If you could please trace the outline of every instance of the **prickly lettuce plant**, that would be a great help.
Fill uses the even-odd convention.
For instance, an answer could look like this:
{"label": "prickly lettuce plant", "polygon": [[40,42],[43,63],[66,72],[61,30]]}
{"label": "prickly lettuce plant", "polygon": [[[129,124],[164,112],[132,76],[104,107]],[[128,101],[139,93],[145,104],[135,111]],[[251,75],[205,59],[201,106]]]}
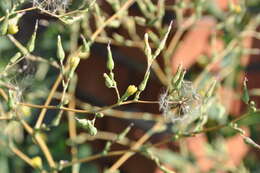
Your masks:
{"label": "prickly lettuce plant", "polygon": [[[244,163],[239,163],[238,167],[223,164],[228,155],[225,141],[232,135],[238,134],[249,146],[260,149],[255,137],[251,138],[248,132],[240,126],[259,123],[259,111],[250,94],[258,95],[257,89],[249,93],[246,77],[242,83],[238,78],[244,70],[243,57],[259,53],[259,49],[253,49],[244,45],[244,40],[251,37],[260,38],[256,29],[260,21],[258,2],[244,0],[237,2],[229,1],[227,9],[223,11],[217,6],[215,1],[197,0],[193,1],[141,0],[111,0],[103,1],[88,0],[1,0],[0,5],[0,55],[2,60],[0,64],[0,161],[1,169],[4,173],[13,172],[96,172],[100,169],[104,172],[119,172],[123,164],[127,166],[127,160],[135,154],[140,154],[152,162],[162,172],[201,172],[204,167],[200,167],[199,158],[189,148],[186,139],[203,135],[208,137],[204,147],[212,161],[209,172],[233,172],[260,171],[259,166],[255,166],[259,159],[252,157],[247,157]],[[98,48],[107,54],[102,60],[106,65],[102,75],[103,84],[114,96],[113,104],[100,106],[80,99],[76,93],[78,84],[81,79],[77,71],[80,65],[92,60],[97,45],[104,45]],[[209,43],[212,52],[207,54],[200,53],[190,69],[185,60],[177,61],[175,55],[184,43],[185,37],[206,17],[214,21],[214,27],[210,28]],[[122,81],[118,80],[118,61],[113,50],[116,47],[138,50],[140,57],[144,59],[143,74],[138,83],[130,83],[122,90]],[[233,117],[229,107],[225,105],[219,91],[226,87],[239,91],[237,97],[244,102],[246,110],[237,117]],[[107,117],[112,117],[127,120],[128,124],[118,133],[103,131],[97,124]],[[132,104],[158,106],[158,112],[135,112],[120,108]],[[130,132],[143,127],[134,124],[139,121],[144,122],[152,122],[152,126],[145,132],[136,141],[128,136]],[[150,88],[152,78],[156,78],[160,83],[161,90],[153,100],[144,100],[144,93],[154,92]],[[113,163],[103,166],[92,164],[95,159],[119,156]],[[89,140],[106,140],[102,149],[89,146]],[[152,142],[151,138],[157,133],[166,134],[160,141]],[[174,143],[179,149],[175,151],[160,146]],[[123,145],[126,149],[114,151],[113,144]],[[221,51],[214,49],[218,40],[223,43]],[[256,133],[256,129],[251,127],[252,134]],[[213,70],[218,64],[219,70]]]}

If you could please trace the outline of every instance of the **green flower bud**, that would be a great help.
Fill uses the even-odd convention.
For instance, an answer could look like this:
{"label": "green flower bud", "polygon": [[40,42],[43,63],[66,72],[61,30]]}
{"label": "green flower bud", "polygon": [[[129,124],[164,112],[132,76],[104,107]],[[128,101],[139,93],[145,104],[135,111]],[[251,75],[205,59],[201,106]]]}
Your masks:
{"label": "green flower bud", "polygon": [[140,84],[138,88],[140,92],[141,91],[144,91],[146,87],[147,83],[148,80],[150,75],[150,71],[148,71],[145,75],[143,80]]}
{"label": "green flower bud", "polygon": [[249,104],[250,111],[255,112],[257,111],[256,104],[254,101],[250,101]]}
{"label": "green flower bud", "polygon": [[15,95],[14,91],[10,90],[9,89],[8,96],[8,109],[9,111],[12,110],[16,107],[16,103],[14,99]]}
{"label": "green flower bud", "polygon": [[244,103],[248,104],[250,99],[247,87],[247,81],[248,81],[246,77],[243,82],[243,90],[242,99],[244,102]]}
{"label": "green flower bud", "polygon": [[114,68],[114,63],[111,50],[110,46],[110,42],[107,47],[108,54],[107,67],[111,72]]}
{"label": "green flower bud", "polygon": [[76,119],[81,126],[85,129],[86,129],[88,133],[92,136],[95,136],[97,133],[97,129],[94,125],[94,121],[84,119],[80,119],[76,118]]}
{"label": "green flower bud", "polygon": [[82,34],[81,37],[83,41],[82,52],[87,53],[91,50],[90,49],[91,42],[88,42]]}
{"label": "green flower bud", "polygon": [[75,70],[79,64],[80,60],[80,58],[78,57],[72,57],[71,59],[70,57],[69,65],[72,70],[75,71]]}
{"label": "green flower bud", "polygon": [[175,134],[173,137],[174,142],[175,141],[180,139],[180,135],[179,134]]}
{"label": "green flower bud", "polygon": [[62,116],[63,112],[64,111],[60,110],[57,116],[53,119],[52,124],[53,126],[57,127],[60,123]]}
{"label": "green flower bud", "polygon": [[145,45],[144,51],[146,56],[148,60],[148,64],[151,64],[152,62],[152,52],[151,48],[149,44],[149,36],[147,33],[144,35]]}
{"label": "green flower bud", "polygon": [[87,41],[83,35],[81,35],[82,41],[83,39],[83,44],[79,53],[79,57],[82,59],[87,59],[89,57],[90,53],[90,47],[92,43],[89,41]]}
{"label": "green flower bud", "polygon": [[103,118],[104,116],[104,114],[100,112],[99,112],[95,114],[97,118]]}
{"label": "green flower bud", "polygon": [[58,35],[57,42],[57,56],[60,61],[63,61],[65,57],[65,53],[63,48],[62,45],[61,39],[60,35]]}
{"label": "green flower bud", "polygon": [[103,75],[105,79],[105,85],[109,88],[110,88],[114,87],[114,83],[112,79],[105,73]]}
{"label": "green flower bud", "polygon": [[80,58],[78,57],[71,57],[69,60],[69,76],[67,77],[72,78],[73,75],[76,69],[80,62]]}
{"label": "green flower bud", "polygon": [[34,32],[31,37],[31,38],[28,43],[27,46],[27,48],[29,52],[33,52],[35,48],[35,42],[37,33],[38,25],[38,20],[35,25]]}

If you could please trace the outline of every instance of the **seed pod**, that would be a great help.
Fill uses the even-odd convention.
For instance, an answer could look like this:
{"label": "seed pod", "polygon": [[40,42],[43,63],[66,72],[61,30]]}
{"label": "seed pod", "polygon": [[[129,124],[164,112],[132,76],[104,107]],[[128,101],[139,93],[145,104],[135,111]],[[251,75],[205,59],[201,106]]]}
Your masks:
{"label": "seed pod", "polygon": [[31,37],[31,38],[28,43],[27,46],[27,48],[29,52],[33,52],[35,48],[35,43],[36,37],[38,26],[38,21],[36,21],[35,28],[34,27],[34,32]]}
{"label": "seed pod", "polygon": [[58,35],[57,42],[57,56],[60,61],[63,61],[65,57],[65,53],[63,48],[62,45],[61,39],[60,35]]}
{"label": "seed pod", "polygon": [[114,68],[114,63],[111,50],[110,46],[110,42],[107,47],[108,55],[107,66],[108,70],[112,71]]}

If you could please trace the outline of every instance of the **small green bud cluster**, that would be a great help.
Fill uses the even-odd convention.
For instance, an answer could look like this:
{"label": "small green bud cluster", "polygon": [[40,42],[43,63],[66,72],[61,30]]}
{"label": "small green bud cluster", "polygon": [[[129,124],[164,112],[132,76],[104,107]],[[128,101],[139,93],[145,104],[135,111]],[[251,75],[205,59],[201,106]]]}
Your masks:
{"label": "small green bud cluster", "polygon": [[95,136],[97,133],[97,129],[94,125],[95,121],[95,118],[94,120],[90,120],[82,119],[75,118],[80,125],[85,129],[86,129],[88,133],[92,136]]}
{"label": "small green bud cluster", "polygon": [[109,88],[114,88],[117,94],[117,98],[119,102],[120,100],[120,96],[117,86],[117,82],[115,81],[114,74],[113,69],[114,71],[114,65],[115,67],[113,57],[110,45],[110,43],[109,41],[107,48],[108,55],[107,60],[106,66],[109,71],[109,74],[105,73],[103,75],[105,79],[105,85]]}

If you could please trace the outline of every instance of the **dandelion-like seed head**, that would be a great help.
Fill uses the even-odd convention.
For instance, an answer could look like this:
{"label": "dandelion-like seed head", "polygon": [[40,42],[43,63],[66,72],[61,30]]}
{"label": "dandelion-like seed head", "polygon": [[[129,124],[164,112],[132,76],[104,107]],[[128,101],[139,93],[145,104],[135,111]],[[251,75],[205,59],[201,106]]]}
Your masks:
{"label": "dandelion-like seed head", "polygon": [[195,118],[196,114],[200,114],[198,113],[202,104],[201,97],[193,86],[191,81],[183,81],[181,88],[178,90],[174,90],[172,93],[168,90],[162,94],[160,95],[159,102],[159,108],[162,112],[166,119],[166,120],[170,121],[174,123],[179,122],[190,121]]}

